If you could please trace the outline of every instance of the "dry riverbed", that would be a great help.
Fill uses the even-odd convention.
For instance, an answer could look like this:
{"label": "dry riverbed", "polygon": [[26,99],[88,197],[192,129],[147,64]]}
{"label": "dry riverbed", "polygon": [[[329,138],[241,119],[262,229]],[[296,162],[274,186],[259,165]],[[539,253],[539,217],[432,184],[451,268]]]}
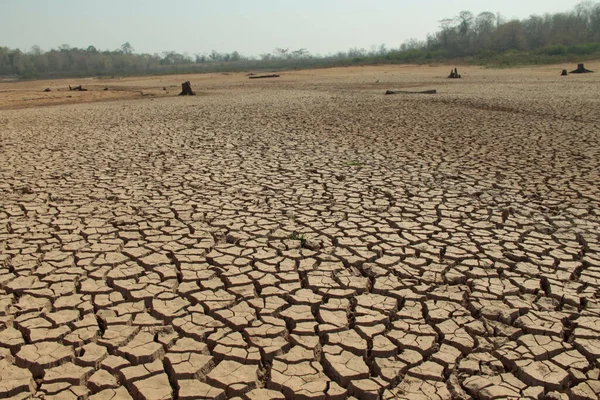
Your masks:
{"label": "dry riverbed", "polygon": [[[0,397],[60,399],[270,399],[359,399],[546,398],[596,399],[600,394],[600,82],[598,74],[559,76],[562,66],[500,70],[462,67],[463,80],[446,80],[450,67],[382,66],[282,73],[279,79],[251,80],[244,74],[0,83]],[[439,90],[437,95],[383,95],[386,89]],[[175,97],[183,80],[191,80],[197,97]],[[89,92],[68,92],[68,84],[89,87]],[[600,70],[600,63],[585,63],[591,70]]]}

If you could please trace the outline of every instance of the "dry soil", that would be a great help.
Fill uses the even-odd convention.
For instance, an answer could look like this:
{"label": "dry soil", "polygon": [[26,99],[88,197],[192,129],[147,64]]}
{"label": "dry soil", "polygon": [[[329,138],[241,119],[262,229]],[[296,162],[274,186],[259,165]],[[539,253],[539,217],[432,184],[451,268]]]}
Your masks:
{"label": "dry soil", "polygon": [[[251,80],[244,74],[0,83],[0,398],[79,399],[336,399],[599,398],[600,382],[600,74],[558,76],[563,66],[498,70],[461,67],[462,80],[446,80],[450,67],[386,66],[282,73],[279,79]],[[384,95],[385,89],[438,89],[437,95]],[[191,80],[197,97],[176,97],[182,81]],[[68,84],[89,87],[89,92],[68,92]],[[600,62],[587,67],[600,71]]]}

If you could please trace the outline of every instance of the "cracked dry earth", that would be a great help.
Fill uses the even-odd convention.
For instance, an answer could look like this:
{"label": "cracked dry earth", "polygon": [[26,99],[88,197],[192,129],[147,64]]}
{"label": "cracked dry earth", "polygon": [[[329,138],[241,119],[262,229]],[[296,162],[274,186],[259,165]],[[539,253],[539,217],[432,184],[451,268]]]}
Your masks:
{"label": "cracked dry earth", "polygon": [[[325,74],[317,84],[302,78],[208,89],[203,96],[75,105],[0,111],[0,398],[87,399],[466,399],[470,398],[593,399],[600,397],[600,184],[600,103],[595,99],[600,83],[592,78],[523,76],[484,71],[458,83],[428,76],[441,93],[436,96],[383,96],[381,88],[361,84],[362,74],[335,79]],[[365,70],[366,82],[377,74]]]}

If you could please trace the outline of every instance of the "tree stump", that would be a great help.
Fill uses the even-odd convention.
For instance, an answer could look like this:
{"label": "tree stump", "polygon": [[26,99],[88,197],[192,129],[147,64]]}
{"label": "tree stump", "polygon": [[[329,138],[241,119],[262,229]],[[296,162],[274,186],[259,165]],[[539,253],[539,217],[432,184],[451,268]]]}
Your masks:
{"label": "tree stump", "polygon": [[588,70],[585,68],[583,63],[579,63],[577,68],[576,70],[569,72],[572,73],[578,73],[576,74],[583,73],[591,73],[594,71]]}
{"label": "tree stump", "polygon": [[185,95],[195,95],[195,94],[192,90],[190,81],[185,81],[187,82],[182,83],[182,90],[180,94],[179,94],[180,96]]}
{"label": "tree stump", "polygon": [[453,69],[455,70],[451,70],[451,72],[448,78],[453,79],[460,79],[461,77],[461,76],[458,72],[457,68]]}
{"label": "tree stump", "polygon": [[561,75],[562,76],[567,76],[568,74],[567,70],[565,69],[563,69]]}

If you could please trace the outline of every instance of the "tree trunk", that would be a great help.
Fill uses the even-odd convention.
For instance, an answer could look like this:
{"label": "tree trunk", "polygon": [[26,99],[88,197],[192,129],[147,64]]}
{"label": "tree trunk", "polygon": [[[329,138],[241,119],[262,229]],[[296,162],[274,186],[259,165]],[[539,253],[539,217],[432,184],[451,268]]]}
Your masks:
{"label": "tree trunk", "polygon": [[578,64],[578,68],[576,70],[569,72],[572,73],[578,73],[576,74],[583,73],[591,73],[594,71],[588,70],[585,68],[583,63],[580,64]]}
{"label": "tree trunk", "polygon": [[180,94],[178,95],[195,95],[195,94],[192,90],[190,81],[188,81],[183,83],[182,84],[182,90]]}

